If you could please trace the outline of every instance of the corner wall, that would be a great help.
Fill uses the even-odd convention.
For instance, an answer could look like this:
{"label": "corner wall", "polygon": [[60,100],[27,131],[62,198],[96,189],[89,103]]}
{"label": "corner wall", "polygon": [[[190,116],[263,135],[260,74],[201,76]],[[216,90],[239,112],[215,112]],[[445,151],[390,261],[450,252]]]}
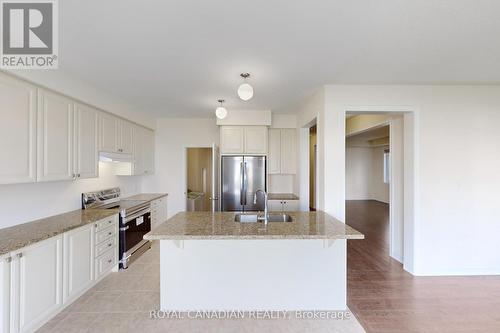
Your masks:
{"label": "corner wall", "polygon": [[144,180],[143,187],[144,192],[165,192],[169,193],[168,200],[168,218],[186,209],[186,198],[184,193],[186,190],[186,147],[209,147],[214,143],[219,144],[219,129],[216,123],[215,119],[197,119],[189,118],[183,119],[163,118],[158,120],[156,124],[155,141],[156,148],[155,165],[155,175],[148,177]]}
{"label": "corner wall", "polygon": [[[404,231],[411,230],[413,237],[413,253],[410,271],[417,275],[447,275],[500,274],[500,262],[498,258],[498,235],[500,231],[499,189],[500,185],[500,153],[498,146],[500,139],[500,86],[354,86],[333,85],[325,87],[325,171],[325,210],[338,218],[344,219],[345,151],[344,140],[345,121],[344,114],[346,110],[373,110],[415,109],[414,128],[404,128],[415,133],[416,164],[415,201],[410,203],[415,208],[414,225]],[[405,141],[412,142],[410,138],[405,137]],[[408,253],[405,248],[405,261]]]}

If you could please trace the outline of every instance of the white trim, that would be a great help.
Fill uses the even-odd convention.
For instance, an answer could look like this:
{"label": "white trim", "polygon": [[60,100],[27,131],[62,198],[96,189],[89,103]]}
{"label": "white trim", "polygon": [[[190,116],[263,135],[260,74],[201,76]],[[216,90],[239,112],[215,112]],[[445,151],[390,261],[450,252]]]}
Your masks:
{"label": "white trim", "polygon": [[[370,114],[378,114],[382,113],[391,114],[402,114],[404,118],[404,201],[404,227],[403,268],[410,273],[415,274],[418,261],[416,257],[415,249],[415,245],[418,241],[418,210],[419,206],[418,197],[419,190],[418,186],[419,182],[419,170],[418,166],[419,156],[419,140],[418,136],[419,116],[419,110],[417,107],[403,106],[348,106],[344,108],[343,115],[345,120],[347,114],[357,113]],[[343,137],[345,141],[346,134],[345,121]],[[345,166],[343,171],[344,185],[345,183]],[[344,187],[343,200],[345,205],[345,189]],[[344,163],[345,161],[345,150],[344,152]]]}

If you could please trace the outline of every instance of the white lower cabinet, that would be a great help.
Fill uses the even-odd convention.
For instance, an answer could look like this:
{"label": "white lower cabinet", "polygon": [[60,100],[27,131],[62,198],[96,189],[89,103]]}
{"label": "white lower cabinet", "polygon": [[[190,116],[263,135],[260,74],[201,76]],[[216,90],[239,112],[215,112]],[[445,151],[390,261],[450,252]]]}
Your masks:
{"label": "white lower cabinet", "polygon": [[286,211],[284,212],[291,211],[299,211],[300,209],[300,205],[299,200],[269,200],[268,203],[268,207],[269,211]]}
{"label": "white lower cabinet", "polygon": [[94,240],[93,242],[94,233],[92,223],[83,227],[72,230],[64,234],[64,249],[63,296],[63,304],[76,299],[92,285],[94,278]]}
{"label": "white lower cabinet", "polygon": [[[65,307],[90,288],[101,278],[117,267],[118,244],[117,240],[118,216],[114,216],[92,224],[88,224],[5,255],[0,260],[0,326],[1,332],[10,333],[33,332],[42,326]],[[94,243],[98,232],[108,232],[112,229],[112,235],[98,244]],[[100,256],[96,257],[96,249],[102,244],[106,245]]]}
{"label": "white lower cabinet", "polygon": [[62,261],[63,251],[62,247],[63,237],[59,235],[15,252],[11,254],[12,261],[11,266],[10,310],[10,331],[15,333],[18,332],[32,332],[42,325],[62,308],[62,290],[63,266]]}
{"label": "white lower cabinet", "polygon": [[167,199],[166,197],[162,197],[151,202],[151,229],[153,229],[159,225],[167,220]]}

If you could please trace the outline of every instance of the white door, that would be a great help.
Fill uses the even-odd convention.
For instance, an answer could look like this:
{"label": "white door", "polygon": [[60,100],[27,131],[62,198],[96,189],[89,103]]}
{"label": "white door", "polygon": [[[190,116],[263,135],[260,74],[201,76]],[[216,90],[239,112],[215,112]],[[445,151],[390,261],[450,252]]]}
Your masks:
{"label": "white door", "polygon": [[80,295],[92,285],[94,274],[94,229],[92,223],[88,225],[72,230],[64,234],[63,242],[64,248],[63,297],[63,304],[73,300]]}
{"label": "white door", "polygon": [[107,113],[101,112],[100,115],[100,132],[99,136],[100,140],[99,149],[100,151],[111,152],[118,152],[118,125],[119,119]]}
{"label": "white door", "polygon": [[155,147],[154,132],[146,128],[143,133],[144,135],[143,140],[144,138],[143,145],[143,165],[145,174],[154,174],[154,153]]}
{"label": "white door", "polygon": [[12,277],[14,289],[10,291],[13,295],[11,304],[14,311],[11,317],[11,331],[16,332],[31,332],[40,326],[48,319],[60,310],[62,306],[62,235],[59,235],[14,253],[12,263]]}
{"label": "white door", "polygon": [[73,158],[73,141],[74,137],[73,130],[73,101],[61,95],[40,89],[38,91],[38,113],[37,126],[38,130],[37,139],[37,181],[44,181],[69,180],[74,179]]}
{"label": "white door", "polygon": [[269,140],[268,147],[269,145],[268,158],[268,174],[281,174],[281,129],[269,129]]}
{"label": "white door", "polygon": [[244,127],[238,126],[221,126],[220,129],[220,136],[221,154],[240,154],[244,153]]}
{"label": "white door", "polygon": [[244,150],[244,154],[267,154],[268,144],[268,130],[266,126],[251,126],[245,127]]}
{"label": "white door", "polygon": [[74,163],[75,167],[75,173],[78,178],[91,178],[98,177],[98,122],[99,112],[93,108],[75,103],[75,154],[74,153],[75,159]]}
{"label": "white door", "polygon": [[132,154],[133,153],[134,141],[134,126],[133,124],[129,122],[124,120],[120,120],[119,125],[120,123],[120,137],[118,151],[124,153]]}
{"label": "white door", "polygon": [[296,153],[297,149],[296,138],[296,129],[281,129],[281,174],[296,174]]}
{"label": "white door", "polygon": [[21,183],[36,182],[36,87],[6,75],[0,74],[0,132],[2,136],[0,143],[1,160],[0,161],[0,184]]}
{"label": "white door", "polygon": [[219,150],[218,146],[214,143],[212,146],[212,192],[211,197],[212,211],[214,212],[220,210],[219,189],[219,161],[220,157]]}

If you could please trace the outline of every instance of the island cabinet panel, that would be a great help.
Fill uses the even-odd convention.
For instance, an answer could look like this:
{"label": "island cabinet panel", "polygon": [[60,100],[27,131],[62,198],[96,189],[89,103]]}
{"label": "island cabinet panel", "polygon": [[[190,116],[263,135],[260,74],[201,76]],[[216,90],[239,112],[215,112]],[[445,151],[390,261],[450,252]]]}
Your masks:
{"label": "island cabinet panel", "polygon": [[11,309],[10,324],[10,332],[32,332],[45,323],[47,319],[56,314],[62,307],[62,280],[63,276],[62,265],[62,234],[12,253],[11,271],[11,287],[10,294],[11,298],[10,305]]}
{"label": "island cabinet panel", "polygon": [[[199,310],[219,310],[236,309],[244,311],[263,310],[346,310],[346,239],[329,240],[319,239],[284,239],[182,240],[161,240],[160,242],[160,275],[161,281],[160,300],[160,308],[165,311],[174,310],[184,311]],[[230,283],[221,283],[221,281],[230,281]],[[204,283],[199,283],[202,276]]]}
{"label": "island cabinet panel", "polygon": [[23,183],[36,182],[36,113],[37,107],[36,98],[36,87],[19,80],[6,75],[0,75],[0,132],[3,138],[0,142],[0,150],[3,156],[0,166],[0,184]]}
{"label": "island cabinet panel", "polygon": [[75,229],[64,234],[64,266],[63,289],[63,302],[66,303],[73,300],[84,292],[92,285],[94,277],[94,244],[93,240],[94,236],[93,224]]}
{"label": "island cabinet panel", "polygon": [[38,108],[37,125],[38,129],[37,138],[37,181],[73,180],[75,177],[73,166],[73,142],[74,138],[73,109],[73,101],[61,95],[41,89],[38,89]]}

